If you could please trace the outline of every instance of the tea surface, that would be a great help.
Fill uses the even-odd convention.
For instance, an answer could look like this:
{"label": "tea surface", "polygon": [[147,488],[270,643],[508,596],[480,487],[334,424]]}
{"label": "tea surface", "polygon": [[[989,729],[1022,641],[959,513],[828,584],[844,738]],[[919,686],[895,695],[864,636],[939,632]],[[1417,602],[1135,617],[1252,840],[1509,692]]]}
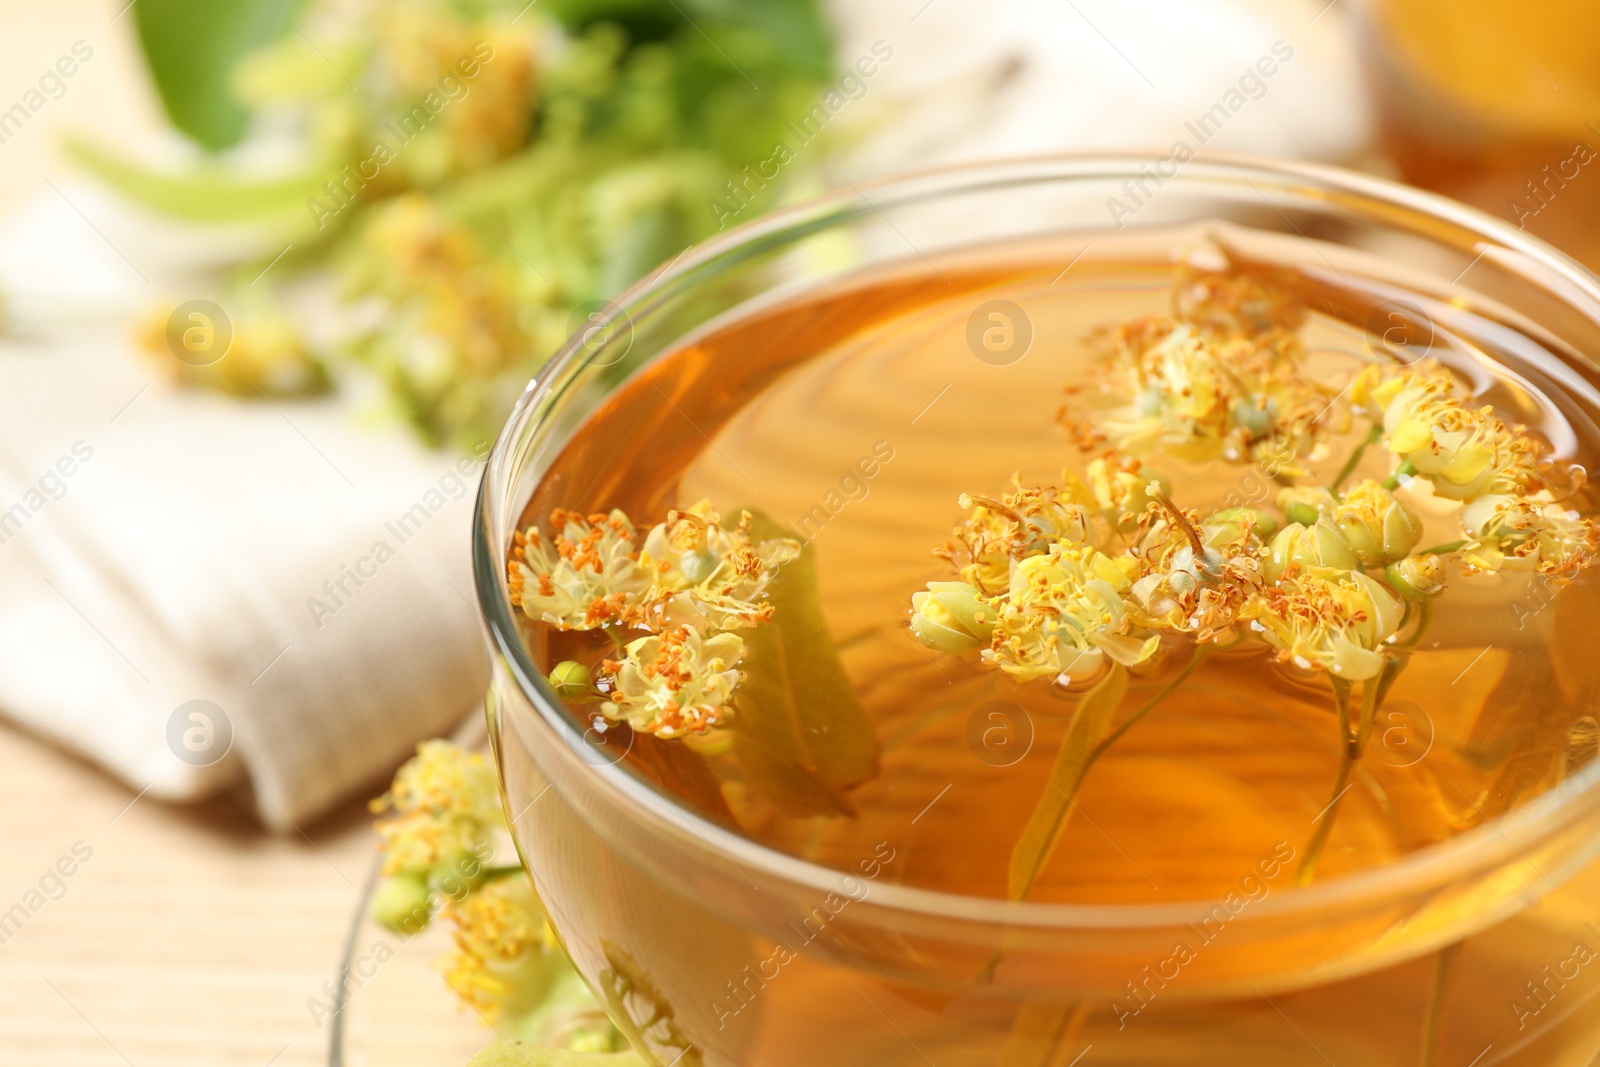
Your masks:
{"label": "tea surface", "polygon": [[[862,721],[831,735],[800,714],[791,739],[824,769],[799,789],[782,768],[738,748],[726,727],[672,741],[601,722],[605,750],[706,816],[772,848],[850,871],[882,841],[895,845],[882,879],[960,894],[1005,898],[1011,855],[1050,779],[1076,705],[1095,681],[1020,682],[977,660],[925,648],[907,626],[912,594],[955,573],[930,551],[949,541],[963,491],[999,497],[1013,485],[1052,485],[1106,450],[1104,441],[1080,451],[1076,438],[1105,421],[1115,401],[1096,390],[1096,329],[1171,309],[1177,257],[1099,244],[1063,272],[1081,245],[872,275],[720,324],[637,373],[582,428],[529,502],[523,525],[548,525],[551,509],[624,510],[644,529],[702,498],[727,518],[750,508],[806,547],[798,566],[814,584],[820,625],[786,654],[833,649]],[[1327,674],[1285,661],[1261,640],[1245,640],[1208,658],[1092,766],[1028,899],[1114,903],[1221,898],[1266,858],[1302,853],[1328,809],[1341,743]],[[1560,589],[1534,571],[1453,576],[1438,611],[1378,707],[1369,748],[1353,769],[1316,872],[1320,879],[1385,863],[1491,819],[1546,789],[1593,758],[1598,731],[1590,712],[1600,668],[1582,646],[1600,617],[1592,578]],[[1553,469],[1593,468],[1597,433],[1581,405],[1544,389],[1556,357],[1506,352],[1501,325],[1462,307],[1310,263],[1288,282],[1309,311],[1302,331],[1308,375],[1338,391],[1363,364],[1437,359],[1469,384],[1473,397],[1544,441]],[[1151,458],[1183,508],[1256,507],[1283,520],[1272,463]],[[531,626],[529,644],[546,670],[565,660],[595,665],[620,653],[603,633]],[[1122,719],[1180,676],[1194,646],[1179,640],[1130,668]],[[1331,435],[1324,453],[1298,457],[1308,483],[1330,483],[1366,430]],[[1412,497],[1426,547],[1462,538],[1452,502]],[[778,683],[826,704],[828,672],[809,663]],[[1352,476],[1388,477],[1394,456],[1369,448]],[[1593,507],[1578,478],[1569,506],[1587,515]]]}

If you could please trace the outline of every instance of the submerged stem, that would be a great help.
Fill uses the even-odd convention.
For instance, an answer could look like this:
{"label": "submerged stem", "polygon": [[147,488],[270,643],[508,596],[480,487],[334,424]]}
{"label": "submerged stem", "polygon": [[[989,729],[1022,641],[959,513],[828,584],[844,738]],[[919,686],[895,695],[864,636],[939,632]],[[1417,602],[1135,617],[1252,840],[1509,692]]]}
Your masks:
{"label": "submerged stem", "polygon": [[1085,774],[1099,757],[1186,680],[1209,656],[1215,649],[1209,645],[1197,645],[1188,662],[1176,676],[1091,750],[1084,769]]}
{"label": "submerged stem", "polygon": [[1376,711],[1388,687],[1386,683],[1393,664],[1392,660],[1386,659],[1377,677],[1367,680],[1363,685],[1362,704],[1351,749],[1352,759],[1360,759],[1364,753],[1375,723]]}
{"label": "submerged stem", "polygon": [[1013,899],[1025,899],[1050,855],[1072,813],[1078,793],[1097,760],[1129,730],[1174,691],[1201,665],[1214,649],[1209,645],[1197,645],[1184,668],[1122,723],[1103,737],[1098,737],[1116,711],[1126,687],[1125,669],[1114,664],[1111,675],[1082,698],[1051,772],[1050,787],[1039,802],[1013,851],[1008,889]]}
{"label": "submerged stem", "polygon": [[1355,743],[1351,733],[1350,706],[1350,682],[1335,678],[1332,682],[1334,691],[1340,741],[1338,768],[1330,801],[1312,821],[1317,824],[1295,877],[1295,886],[1307,885],[1314,877],[1317,864],[1332,828],[1339,804],[1348,788],[1355,757]]}
{"label": "submerged stem", "polygon": [[1463,944],[1459,942],[1441,949],[1435,956],[1434,977],[1427,1004],[1424,1018],[1420,1067],[1437,1067],[1438,1057],[1438,1043],[1444,995],[1453,966]]}
{"label": "submerged stem", "polygon": [[1382,426],[1374,424],[1364,439],[1356,446],[1344,465],[1333,480],[1330,486],[1331,491],[1337,496],[1343,483],[1353,474],[1368,447],[1378,441],[1382,434]]}

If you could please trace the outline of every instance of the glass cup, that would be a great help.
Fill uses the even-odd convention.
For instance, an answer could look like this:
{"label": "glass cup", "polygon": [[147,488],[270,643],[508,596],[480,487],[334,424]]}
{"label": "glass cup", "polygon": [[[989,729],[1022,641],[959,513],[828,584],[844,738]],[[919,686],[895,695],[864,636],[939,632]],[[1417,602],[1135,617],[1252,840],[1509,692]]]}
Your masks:
{"label": "glass cup", "polygon": [[[1600,774],[1600,760],[1581,765],[1550,790],[1499,818],[1383,866],[1263,896],[1187,903],[1080,905],[977,899],[896,884],[882,875],[896,848],[889,840],[848,870],[828,869],[763,847],[683,808],[627,770],[612,738],[574,725],[547,684],[507,601],[504,564],[522,508],[579,426],[629,377],[697,331],[793,293],[839,284],[856,270],[1061,235],[1074,244],[1149,234],[1164,242],[1173,227],[1211,219],[1325,271],[1358,252],[1365,271],[1378,261],[1396,286],[1487,309],[1562,359],[1540,372],[1560,385],[1575,417],[1600,415],[1600,278],[1523,232],[1435,195],[1332,168],[1228,158],[1061,156],[941,169],[863,186],[783,210],[704,244],[597,313],[530,385],[492,452],[479,500],[474,536],[476,583],[493,669],[488,718],[515,838],[562,942],[617,1022],[658,1067],[892,1067],[1061,1067],[1104,1064],[1588,1065],[1600,1045]],[[1405,345],[1421,326],[1409,317],[1375,331],[1389,345]]]}

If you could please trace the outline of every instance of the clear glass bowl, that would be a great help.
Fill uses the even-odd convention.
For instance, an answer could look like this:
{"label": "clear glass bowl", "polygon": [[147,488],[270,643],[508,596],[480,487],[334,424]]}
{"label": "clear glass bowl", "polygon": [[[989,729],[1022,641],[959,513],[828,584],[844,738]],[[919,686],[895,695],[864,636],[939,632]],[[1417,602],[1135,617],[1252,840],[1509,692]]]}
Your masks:
{"label": "clear glass bowl", "polygon": [[[507,599],[503,565],[521,509],[576,429],[632,374],[709,323],[874,266],[1062,234],[1083,242],[1211,219],[1279,243],[1287,258],[1336,266],[1347,252],[1381,256],[1394,284],[1485,309],[1556,353],[1567,402],[1595,417],[1600,285],[1584,268],[1527,235],[1443,198],[1332,168],[1249,160],[1063,156],[951,168],[875,183],[784,210],[697,248],[599,313],[530,386],[491,454],[473,536],[477,587],[493,669],[489,724],[516,838],[553,923],[581,972],[658,1065],[1032,1067],[1096,1064],[1587,1065],[1600,1048],[1600,962],[1575,962],[1600,948],[1600,874],[1600,761],[1500,819],[1376,869],[1274,893],[1242,911],[1175,972],[1172,954],[1219,902],[1089,906],[967,898],[882,882],[835,912],[846,875],[767,849],[696,816],[630,774],[596,736],[573,727],[530,656]],[[829,904],[824,932],[775,966],[802,920]],[[1110,209],[1132,186],[1146,191],[1132,215]],[[1124,1007],[1137,993],[1146,1009],[1130,1020]]]}

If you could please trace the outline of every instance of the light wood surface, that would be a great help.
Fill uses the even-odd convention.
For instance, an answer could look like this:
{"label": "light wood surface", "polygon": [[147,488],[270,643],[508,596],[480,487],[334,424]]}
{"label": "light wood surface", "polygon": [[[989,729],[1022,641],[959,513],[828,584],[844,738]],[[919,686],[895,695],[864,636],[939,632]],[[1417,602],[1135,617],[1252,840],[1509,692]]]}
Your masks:
{"label": "light wood surface", "polygon": [[[138,796],[75,758],[8,726],[0,726],[0,914],[44,901],[20,928],[6,927],[0,947],[0,1063],[62,1067],[307,1067],[326,1064],[332,1027],[323,984],[332,980],[375,853],[369,817],[357,802],[297,834],[276,837],[263,831],[243,806],[228,798],[186,809]],[[434,964],[448,942],[445,930],[433,930],[405,945],[368,924],[357,933],[357,960],[382,939],[396,950],[369,979],[353,980],[345,1019],[352,1032],[352,1067],[459,1067],[493,1035],[455,1005]],[[28,896],[75,846],[88,859],[36,897]]]}

